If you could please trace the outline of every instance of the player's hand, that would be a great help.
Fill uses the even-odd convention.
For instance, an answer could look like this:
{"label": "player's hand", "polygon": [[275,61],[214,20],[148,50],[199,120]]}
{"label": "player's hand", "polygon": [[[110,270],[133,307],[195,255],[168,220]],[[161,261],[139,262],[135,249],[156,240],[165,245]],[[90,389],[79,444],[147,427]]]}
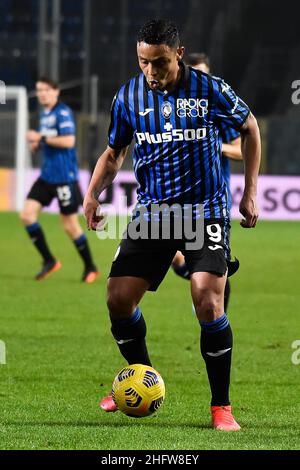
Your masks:
{"label": "player's hand", "polygon": [[32,152],[33,153],[37,151],[39,147],[39,143],[37,142],[30,142],[29,145],[30,152]]}
{"label": "player's hand", "polygon": [[38,132],[34,130],[29,130],[27,133],[27,139],[30,144],[36,144],[38,145],[41,139],[41,134]]}
{"label": "player's hand", "polygon": [[105,218],[105,216],[101,214],[101,208],[99,202],[92,196],[88,194],[87,194],[84,199],[83,205],[84,213],[87,222],[87,226],[88,230],[94,230],[101,229],[100,224]]}
{"label": "player's hand", "polygon": [[244,228],[254,228],[256,225],[258,217],[258,209],[256,201],[256,196],[253,194],[244,193],[240,203],[239,209],[240,213],[245,217],[240,221],[240,225]]}

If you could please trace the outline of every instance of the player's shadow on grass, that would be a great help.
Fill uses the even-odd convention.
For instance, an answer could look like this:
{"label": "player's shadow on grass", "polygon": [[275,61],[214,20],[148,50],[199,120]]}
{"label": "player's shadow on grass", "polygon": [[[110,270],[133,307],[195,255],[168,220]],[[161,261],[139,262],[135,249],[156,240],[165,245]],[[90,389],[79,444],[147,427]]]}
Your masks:
{"label": "player's shadow on grass", "polygon": [[[10,272],[6,274],[7,273],[2,273],[4,278],[8,281],[15,281],[26,282],[31,285],[41,286],[41,284],[46,285],[48,284],[53,286],[57,281],[61,285],[74,288],[74,283],[77,283],[77,287],[81,287],[86,288],[86,283],[82,282],[80,278],[80,272],[79,270],[77,277],[70,275],[61,275],[58,279],[53,276],[43,281],[38,281],[34,278],[36,273],[33,272],[29,274],[22,274],[18,273],[14,274]],[[101,284],[101,277],[95,282],[95,286]],[[105,276],[102,278],[105,279]]]}
{"label": "player's shadow on grass", "polygon": [[211,425],[207,423],[203,424],[204,423],[195,424],[197,423],[182,423],[180,424],[172,422],[169,423],[165,421],[160,422],[155,419],[145,420],[137,419],[133,419],[126,422],[121,422],[101,421],[97,422],[73,421],[47,421],[32,421],[28,422],[24,421],[20,422],[16,421],[8,421],[2,425],[15,426],[27,426],[64,427],[95,427],[97,428],[105,426],[113,428],[128,428],[126,427],[137,425],[141,427],[161,427],[178,428],[211,429]]}
{"label": "player's shadow on grass", "polygon": [[[6,281],[13,281],[26,282],[27,284],[39,286],[42,284],[45,285],[49,284],[53,286],[54,282],[58,280],[53,277],[42,281],[38,281],[34,278],[36,273],[33,270],[29,275],[17,273],[16,274],[10,273],[6,273],[8,274],[3,273],[3,278],[5,277]],[[64,285],[73,285],[74,287],[74,282],[78,282],[78,285],[83,285],[85,284],[80,281],[79,275],[77,278],[71,278],[71,276],[65,277],[60,277],[58,282],[59,282],[60,286],[63,282]],[[39,269],[37,268],[36,272]]]}
{"label": "player's shadow on grass", "polygon": [[[178,423],[162,421],[160,422],[155,419],[146,420],[134,419],[127,422],[121,422],[101,421],[97,422],[87,421],[42,421],[29,422],[23,421],[9,421],[1,423],[3,427],[8,426],[25,427],[23,426],[36,427],[51,427],[92,428],[98,428],[101,430],[104,426],[109,428],[120,429],[139,426],[141,428],[153,427],[158,428],[170,428],[183,430],[185,428],[191,430],[193,429],[198,431],[213,430],[211,424],[207,422],[205,423],[184,423],[178,424]],[[242,422],[242,432],[236,434],[242,435],[244,430],[249,434],[253,433],[257,434],[257,426],[253,424],[248,424],[244,426]],[[276,424],[276,430],[280,432],[289,431],[292,427],[288,424]],[[264,429],[269,430],[270,428],[270,423],[267,423],[260,425],[260,430]]]}
{"label": "player's shadow on grass", "polygon": [[6,281],[10,280],[17,281],[24,281],[29,283],[33,283],[34,281],[37,285],[38,284],[36,280],[34,278],[34,273],[31,275],[22,274],[16,273],[18,274],[6,273],[8,274],[2,273],[3,275],[3,279],[5,276]]}

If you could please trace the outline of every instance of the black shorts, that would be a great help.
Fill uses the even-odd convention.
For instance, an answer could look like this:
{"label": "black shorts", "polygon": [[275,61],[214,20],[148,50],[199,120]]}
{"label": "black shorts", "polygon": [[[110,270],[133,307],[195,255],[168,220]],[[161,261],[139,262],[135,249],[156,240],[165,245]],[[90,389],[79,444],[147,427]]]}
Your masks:
{"label": "black shorts", "polygon": [[32,199],[38,201],[43,207],[47,206],[51,203],[54,198],[57,198],[59,204],[60,212],[65,215],[70,215],[78,212],[79,206],[82,205],[83,200],[81,191],[78,182],[62,184],[51,184],[45,181],[40,178],[39,177],[32,187],[28,194],[27,199]]}
{"label": "black shorts", "polygon": [[118,277],[127,276],[140,277],[149,281],[150,285],[148,290],[155,291],[163,280],[171,264],[175,254],[179,249],[183,254],[190,274],[197,272],[209,272],[221,276],[225,275],[227,270],[227,264],[230,259],[229,234],[230,230],[230,224],[228,219],[206,219],[204,222],[204,235],[202,248],[196,249],[191,249],[186,246],[187,240],[143,239],[134,240],[128,236],[128,227],[120,244],[116,253],[110,272],[109,277]]}

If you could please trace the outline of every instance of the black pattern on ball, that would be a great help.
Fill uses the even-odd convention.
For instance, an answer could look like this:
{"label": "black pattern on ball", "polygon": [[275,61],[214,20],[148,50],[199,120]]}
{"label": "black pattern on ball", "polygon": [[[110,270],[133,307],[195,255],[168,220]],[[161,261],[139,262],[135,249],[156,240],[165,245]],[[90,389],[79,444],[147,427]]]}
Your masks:
{"label": "black pattern on ball", "polygon": [[132,408],[137,408],[140,404],[142,400],[142,398],[134,389],[130,388],[126,390],[125,389],[126,405]]}
{"label": "black pattern on ball", "polygon": [[159,383],[159,380],[157,376],[154,372],[147,370],[145,373],[143,381],[143,384],[148,388],[149,388]]}

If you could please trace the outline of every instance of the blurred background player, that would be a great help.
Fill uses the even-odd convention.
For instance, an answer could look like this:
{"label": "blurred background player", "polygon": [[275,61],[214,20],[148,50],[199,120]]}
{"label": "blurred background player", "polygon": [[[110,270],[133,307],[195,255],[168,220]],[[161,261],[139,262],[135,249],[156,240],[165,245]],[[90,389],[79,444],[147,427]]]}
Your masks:
{"label": "blurred background player", "polygon": [[41,271],[35,276],[36,280],[41,280],[61,268],[61,264],[54,256],[48,246],[43,230],[37,220],[42,207],[49,205],[54,198],[58,199],[61,220],[65,231],[73,242],[84,263],[84,271],[81,280],[87,283],[93,283],[98,276],[98,272],[92,258],[87,239],[80,225],[78,218],[78,209],[82,202],[82,197],[78,181],[78,170],[75,143],[75,122],[71,109],[63,103],[58,101],[60,92],[57,84],[50,79],[43,77],[36,82],[36,93],[39,103],[43,108],[40,117],[40,131],[29,130],[27,136],[31,152],[35,152],[41,147],[43,155],[41,174],[30,190],[20,216],[31,240],[42,257],[43,262]]}
{"label": "blurred background player", "polygon": [[[242,160],[241,143],[240,133],[235,129],[229,126],[225,126],[223,122],[221,122],[219,132],[221,148],[222,148],[221,165],[223,176],[225,180],[228,191],[229,210],[231,209],[232,199],[230,189],[230,159],[237,160]],[[205,73],[210,74],[210,64],[209,57],[204,53],[193,52],[185,56],[185,63],[190,66]],[[189,279],[189,272],[186,265],[184,257],[181,252],[177,252],[172,263],[172,268],[176,274],[186,279]],[[230,292],[230,286],[229,277],[227,279],[224,296],[224,306],[226,312],[228,307]],[[238,268],[238,262],[237,260],[229,265],[229,275],[231,268],[235,272]]]}

